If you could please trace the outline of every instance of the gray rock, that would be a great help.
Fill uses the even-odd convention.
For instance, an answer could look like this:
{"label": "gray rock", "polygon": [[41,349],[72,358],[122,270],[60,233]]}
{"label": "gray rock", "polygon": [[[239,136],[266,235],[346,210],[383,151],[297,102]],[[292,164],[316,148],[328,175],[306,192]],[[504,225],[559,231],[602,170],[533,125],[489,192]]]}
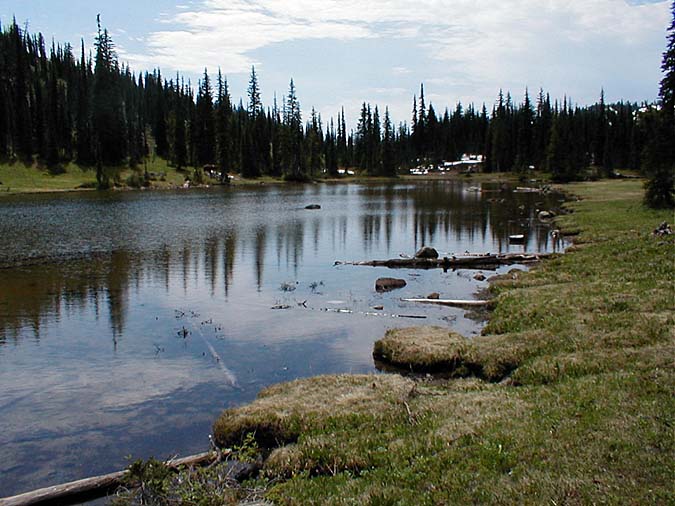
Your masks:
{"label": "gray rock", "polygon": [[378,278],[375,284],[375,288],[377,292],[385,292],[405,287],[407,283],[404,279],[392,278]]}
{"label": "gray rock", "polygon": [[439,256],[438,252],[434,248],[426,246],[424,246],[418,250],[415,255],[415,258],[422,258],[437,259]]}

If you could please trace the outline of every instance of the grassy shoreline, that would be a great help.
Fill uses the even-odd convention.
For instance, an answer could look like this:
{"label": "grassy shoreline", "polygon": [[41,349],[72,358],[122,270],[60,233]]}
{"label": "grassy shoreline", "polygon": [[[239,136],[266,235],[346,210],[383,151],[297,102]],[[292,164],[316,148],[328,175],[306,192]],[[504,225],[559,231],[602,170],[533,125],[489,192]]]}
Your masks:
{"label": "grassy shoreline", "polygon": [[[655,238],[650,233],[661,221],[672,219],[672,213],[647,210],[641,205],[641,181],[603,181],[570,185],[565,189],[581,199],[568,205],[574,212],[559,219],[561,228],[579,231],[572,253],[546,262],[532,272],[494,284],[497,307],[483,335],[475,339],[466,355],[485,372],[486,381],[473,377],[450,380],[433,379],[414,380],[396,375],[322,376],[269,387],[252,404],[225,411],[213,427],[217,442],[230,446],[238,444],[251,433],[267,458],[256,486],[266,488],[268,499],[280,504],[451,504],[474,503],[507,504],[663,504],[675,501],[672,477],[675,473],[673,418],[675,407],[673,280],[675,276],[673,237]],[[457,340],[448,340],[450,357],[456,352]],[[439,347],[438,334],[433,335],[434,350]]]}
{"label": "grassy shoreline", "polygon": [[[225,411],[214,425],[214,439],[241,459],[264,459],[260,476],[239,486],[221,476],[221,466],[162,480],[160,504],[234,504],[252,494],[278,504],[593,504],[675,504],[675,488],[671,483],[675,470],[675,332],[675,237],[652,237],[651,232],[661,221],[673,221],[672,211],[651,211],[642,206],[642,180],[611,180],[567,185],[560,189],[580,198],[567,204],[572,213],[555,219],[563,231],[576,233],[570,253],[547,261],[531,271],[496,281],[490,286],[497,305],[483,334],[470,340],[423,327],[391,333],[399,366],[418,360],[446,374],[441,377],[412,378],[394,374],[322,376],[269,386],[250,404]],[[263,179],[234,184],[275,184],[281,181]],[[494,181],[496,175],[483,175],[469,180]],[[497,180],[515,182],[515,177],[499,175]],[[410,347],[411,339],[418,340],[419,347]]]}
{"label": "grassy shoreline", "polygon": [[[96,170],[91,167],[82,167],[70,162],[63,167],[63,173],[51,174],[46,168],[35,165],[28,166],[20,162],[0,163],[0,197],[6,195],[59,192],[93,191],[96,184]],[[146,170],[151,173],[163,174],[163,178],[153,178],[147,190],[161,190],[180,188],[186,178],[191,179],[192,167],[180,172],[163,159],[158,158],[149,160],[135,168],[121,167],[113,169],[119,182],[116,190],[132,191],[141,189],[125,184],[128,177],[135,175],[139,178]],[[457,173],[439,175],[419,176],[403,175],[396,179],[358,175],[335,178],[321,177],[311,181],[326,183],[371,183],[393,181],[406,181],[460,179],[475,182],[517,182],[517,177],[511,173],[489,174],[473,174],[469,176]],[[236,176],[230,183],[232,187],[243,187],[274,184],[295,184],[280,178],[265,176],[253,179],[247,179]],[[207,179],[206,184],[218,184],[218,181]],[[538,174],[539,179],[545,176]]]}

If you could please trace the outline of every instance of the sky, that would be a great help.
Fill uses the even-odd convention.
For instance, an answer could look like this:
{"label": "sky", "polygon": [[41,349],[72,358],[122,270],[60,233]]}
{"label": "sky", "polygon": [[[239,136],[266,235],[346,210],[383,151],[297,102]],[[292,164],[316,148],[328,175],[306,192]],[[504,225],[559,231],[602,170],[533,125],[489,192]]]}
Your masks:
{"label": "sky", "polygon": [[228,80],[233,100],[245,99],[251,66],[255,65],[264,105],[271,106],[276,92],[279,102],[288,91],[289,80],[293,77],[305,119],[313,106],[326,119],[336,115],[342,105],[352,128],[363,101],[389,108],[394,122],[410,121],[413,96],[424,82],[426,104],[432,103],[437,113],[459,102],[492,108],[500,88],[511,92],[515,100],[521,102],[526,86],[534,97],[541,87],[555,98],[569,97],[577,105],[593,104],[604,88],[606,100],[650,101],[657,99],[661,57],[666,45],[666,29],[670,22],[670,0],[400,0],[144,0],[0,0],[0,21],[5,25],[15,16],[18,23],[44,35],[46,39],[78,46],[81,39],[92,49],[98,12],[104,25],[112,35],[120,59],[137,72],[159,68],[167,78],[179,72],[196,84],[206,68],[214,78],[219,67]]}

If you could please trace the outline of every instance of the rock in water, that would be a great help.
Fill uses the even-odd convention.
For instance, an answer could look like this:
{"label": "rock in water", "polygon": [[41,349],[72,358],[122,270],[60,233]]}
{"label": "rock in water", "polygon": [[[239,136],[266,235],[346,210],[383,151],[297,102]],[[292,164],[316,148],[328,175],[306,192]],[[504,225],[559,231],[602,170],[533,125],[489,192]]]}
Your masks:
{"label": "rock in water", "polygon": [[418,250],[415,255],[415,258],[422,258],[437,259],[439,256],[438,252],[434,248],[426,246],[424,246]]}
{"label": "rock in water", "polygon": [[321,209],[321,206],[318,204],[312,204],[305,206],[305,209],[312,210],[316,210]]}
{"label": "rock in water", "polygon": [[407,283],[404,279],[392,278],[378,278],[375,284],[375,288],[377,292],[385,292],[405,287]]}
{"label": "rock in water", "polygon": [[478,273],[473,276],[474,281],[475,280],[479,281],[483,281],[487,278],[486,277],[483,273]]}
{"label": "rock in water", "polygon": [[440,299],[440,294],[436,292],[432,292],[434,293],[430,293],[427,297],[427,299]]}

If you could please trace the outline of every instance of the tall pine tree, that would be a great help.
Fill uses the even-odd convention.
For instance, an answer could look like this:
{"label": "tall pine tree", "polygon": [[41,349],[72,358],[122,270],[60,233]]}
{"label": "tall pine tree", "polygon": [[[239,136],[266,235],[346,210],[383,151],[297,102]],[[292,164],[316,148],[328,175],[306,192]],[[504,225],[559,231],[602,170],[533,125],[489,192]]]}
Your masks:
{"label": "tall pine tree", "polygon": [[93,105],[93,124],[96,149],[97,171],[97,180],[99,187],[105,188],[110,185],[109,177],[105,170],[105,166],[114,166],[122,164],[125,160],[127,152],[127,138],[125,110],[120,84],[120,76],[118,63],[113,43],[106,29],[101,30],[100,20],[97,16],[98,28],[98,34],[96,40],[96,52],[94,74]]}
{"label": "tall pine tree", "polygon": [[672,19],[668,30],[667,47],[663,55],[661,68],[664,74],[660,87],[659,95],[661,100],[661,111],[653,111],[644,116],[649,138],[643,154],[643,166],[648,178],[646,185],[645,202],[648,206],[656,208],[670,208],[675,207],[675,0],[671,5],[671,13]]}

